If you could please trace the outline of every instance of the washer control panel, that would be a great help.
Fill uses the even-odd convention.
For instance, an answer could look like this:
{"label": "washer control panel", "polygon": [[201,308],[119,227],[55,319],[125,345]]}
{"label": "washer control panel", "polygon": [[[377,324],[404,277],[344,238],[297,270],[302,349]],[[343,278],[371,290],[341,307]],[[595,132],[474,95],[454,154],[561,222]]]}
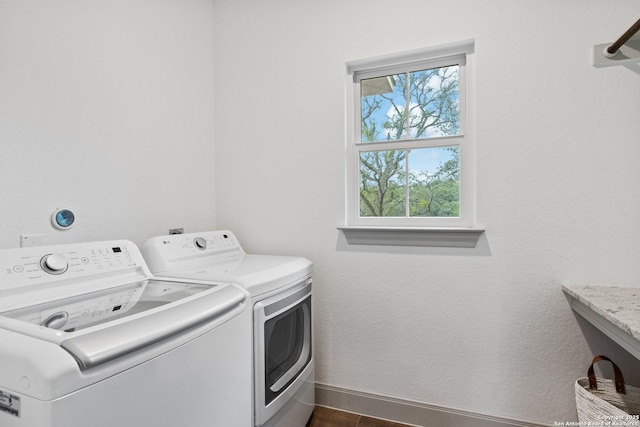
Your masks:
{"label": "washer control panel", "polygon": [[147,267],[137,247],[131,242],[123,240],[114,241],[83,243],[67,245],[43,246],[0,250],[0,292],[9,289],[62,280],[87,278],[104,273],[115,273],[137,267]]}

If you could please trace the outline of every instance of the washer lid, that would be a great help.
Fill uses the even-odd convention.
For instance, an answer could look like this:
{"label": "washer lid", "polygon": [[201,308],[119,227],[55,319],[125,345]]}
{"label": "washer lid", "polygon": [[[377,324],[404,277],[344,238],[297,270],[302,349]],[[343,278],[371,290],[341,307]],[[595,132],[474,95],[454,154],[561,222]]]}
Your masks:
{"label": "washer lid", "polygon": [[0,313],[0,327],[58,344],[74,357],[82,369],[90,368],[175,335],[185,330],[213,320],[231,312],[247,301],[246,293],[232,285],[191,283],[152,279],[138,282]]}

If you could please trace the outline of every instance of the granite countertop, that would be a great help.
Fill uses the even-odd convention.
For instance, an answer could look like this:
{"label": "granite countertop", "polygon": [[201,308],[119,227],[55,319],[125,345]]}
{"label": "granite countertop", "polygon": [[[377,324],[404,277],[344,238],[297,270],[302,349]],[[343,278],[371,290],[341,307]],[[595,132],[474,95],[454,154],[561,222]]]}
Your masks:
{"label": "granite countertop", "polygon": [[625,287],[562,285],[563,291],[571,297],[570,304],[574,310],[615,341],[640,359],[640,288]]}

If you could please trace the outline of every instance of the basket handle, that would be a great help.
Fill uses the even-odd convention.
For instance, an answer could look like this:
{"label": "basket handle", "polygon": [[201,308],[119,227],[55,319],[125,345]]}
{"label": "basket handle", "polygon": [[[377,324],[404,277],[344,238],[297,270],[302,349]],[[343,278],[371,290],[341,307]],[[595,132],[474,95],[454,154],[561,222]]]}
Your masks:
{"label": "basket handle", "polygon": [[624,378],[620,369],[612,360],[605,356],[599,355],[600,356],[595,356],[588,370],[589,388],[597,390],[597,384],[596,377],[594,371],[594,364],[599,361],[604,360],[609,362],[612,364],[614,372],[614,382],[616,387],[616,391],[622,394],[626,394]]}

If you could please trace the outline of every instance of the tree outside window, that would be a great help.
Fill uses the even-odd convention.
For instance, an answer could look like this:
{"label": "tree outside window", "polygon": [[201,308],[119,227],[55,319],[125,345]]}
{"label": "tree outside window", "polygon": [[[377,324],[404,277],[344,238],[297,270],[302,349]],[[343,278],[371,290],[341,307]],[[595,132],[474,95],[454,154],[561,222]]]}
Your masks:
{"label": "tree outside window", "polygon": [[[359,204],[361,217],[458,217],[460,213],[460,152],[458,143],[453,145],[450,137],[459,135],[460,124],[459,65],[447,66],[381,76],[360,80],[360,143],[364,146],[359,151]],[[391,144],[395,149],[387,149]]]}

